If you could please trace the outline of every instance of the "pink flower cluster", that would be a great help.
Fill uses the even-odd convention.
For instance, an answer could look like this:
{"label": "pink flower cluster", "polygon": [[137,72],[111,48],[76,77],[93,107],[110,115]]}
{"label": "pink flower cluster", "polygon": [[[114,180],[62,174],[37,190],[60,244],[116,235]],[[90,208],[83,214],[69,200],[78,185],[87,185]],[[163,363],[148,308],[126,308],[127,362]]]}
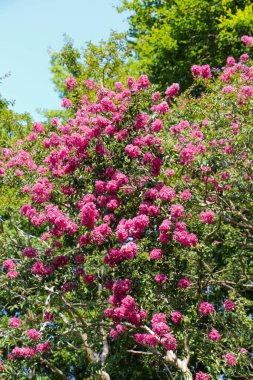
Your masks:
{"label": "pink flower cluster", "polygon": [[112,287],[113,294],[110,298],[109,301],[113,307],[105,310],[105,314],[107,318],[113,319],[116,323],[120,323],[120,321],[126,321],[130,322],[133,326],[140,326],[143,319],[145,319],[147,315],[145,311],[138,308],[136,303],[134,299],[129,295],[125,295],[130,291],[131,287],[131,281],[127,279],[125,280],[120,280],[115,282]]}
{"label": "pink flower cluster", "polygon": [[237,307],[236,306],[234,302],[228,299],[226,299],[223,304],[224,308],[224,310],[229,311],[233,310]]}
{"label": "pink flower cluster", "polygon": [[70,91],[74,89],[74,88],[77,84],[77,82],[74,77],[69,77],[64,80],[66,81],[64,81],[67,87],[67,90]]}
{"label": "pink flower cluster", "polygon": [[209,65],[205,65],[201,66],[197,65],[193,65],[191,68],[192,73],[194,77],[209,79],[212,77],[210,67]]}
{"label": "pink flower cluster", "polygon": [[109,249],[108,254],[105,256],[104,261],[107,265],[108,264],[113,267],[114,266],[119,263],[126,260],[131,260],[136,256],[138,252],[138,248],[136,244],[132,242],[125,243],[120,249],[116,248],[112,249]]}
{"label": "pink flower cluster", "polygon": [[202,372],[200,372],[196,373],[196,375],[195,380],[211,380],[211,376]]}
{"label": "pink flower cluster", "polygon": [[205,223],[208,224],[212,224],[214,221],[215,214],[214,212],[210,210],[211,211],[202,211],[199,216],[200,220],[201,220]]}
{"label": "pink flower cluster", "polygon": [[236,365],[237,364],[237,360],[236,356],[232,353],[228,353],[224,355],[226,365],[232,367]]}
{"label": "pink flower cluster", "polygon": [[178,83],[174,83],[166,89],[165,93],[169,99],[174,97],[179,91],[179,85]]}
{"label": "pink flower cluster", "polygon": [[177,346],[177,341],[173,334],[169,332],[170,328],[166,322],[166,317],[164,313],[153,314],[152,321],[152,332],[147,334],[135,334],[134,337],[135,341],[140,344],[146,345],[150,347],[156,346],[160,343],[167,350],[176,350]]}
{"label": "pink flower cluster", "polygon": [[241,41],[244,42],[247,47],[249,47],[253,46],[253,37],[244,35],[241,37]]}
{"label": "pink flower cluster", "polygon": [[221,336],[217,330],[213,328],[209,333],[208,336],[209,339],[217,342],[218,341],[221,339]]}
{"label": "pink flower cluster", "polygon": [[198,309],[202,316],[208,315],[214,313],[215,311],[215,310],[212,304],[211,304],[207,302],[202,302],[199,307]]}

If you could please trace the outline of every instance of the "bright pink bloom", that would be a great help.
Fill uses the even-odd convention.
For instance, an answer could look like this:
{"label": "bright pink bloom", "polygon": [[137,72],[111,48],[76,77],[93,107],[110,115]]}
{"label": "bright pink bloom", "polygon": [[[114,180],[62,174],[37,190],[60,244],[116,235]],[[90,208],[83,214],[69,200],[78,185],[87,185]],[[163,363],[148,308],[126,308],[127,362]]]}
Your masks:
{"label": "bright pink bloom", "polygon": [[213,328],[210,332],[209,331],[208,337],[210,340],[219,341],[221,338],[221,336],[217,330]]}
{"label": "bright pink bloom", "polygon": [[182,289],[188,288],[191,287],[191,284],[188,278],[181,278],[178,283],[178,287]]}
{"label": "bright pink bloom", "polygon": [[228,66],[233,66],[236,62],[234,58],[235,57],[230,56],[228,57],[226,62]]}
{"label": "bright pink bloom", "polygon": [[225,364],[228,366],[232,367],[236,365],[237,364],[237,360],[235,355],[232,353],[226,353],[228,354],[224,355],[225,360]]}
{"label": "bright pink bloom", "polygon": [[249,47],[253,46],[253,37],[244,35],[244,36],[241,37],[241,41],[244,42],[247,47]]}
{"label": "bright pink bloom", "polygon": [[226,299],[223,304],[224,308],[224,310],[228,311],[233,310],[237,307],[236,306],[234,302],[228,299]]}
{"label": "bright pink bloom", "polygon": [[5,260],[4,260],[2,264],[5,269],[8,270],[12,270],[16,268],[16,265],[13,260],[9,259]]}
{"label": "bright pink bloom", "polygon": [[135,341],[140,344],[146,345],[150,347],[154,347],[155,346],[159,343],[159,340],[157,336],[156,335],[148,334],[135,334],[134,337]]}
{"label": "bright pink bloom", "polygon": [[199,307],[199,312],[203,315],[201,316],[208,315],[214,313],[215,309],[214,309],[213,305],[207,302],[202,302]]}
{"label": "bright pink bloom", "polygon": [[189,190],[185,190],[181,193],[180,198],[182,201],[188,201],[191,197],[191,192]]}
{"label": "bright pink bloom", "polygon": [[12,318],[11,318],[9,322],[9,326],[13,328],[19,328],[21,326],[22,322],[19,318],[14,317]]}
{"label": "bright pink bloom", "polygon": [[6,275],[7,278],[13,278],[13,279],[18,277],[19,276],[19,272],[15,271],[9,271]]}
{"label": "bright pink bloom", "polygon": [[195,380],[211,380],[211,379],[210,375],[206,374],[202,372],[200,372],[196,373],[196,375]]}
{"label": "bright pink bloom", "polygon": [[208,224],[212,224],[214,221],[215,214],[214,212],[210,210],[211,211],[202,211],[199,216],[200,220],[201,220],[205,223]]}
{"label": "bright pink bloom", "polygon": [[49,342],[44,342],[46,343],[40,343],[36,345],[36,351],[42,353],[46,351],[48,351],[52,348],[51,347]]}
{"label": "bright pink bloom", "polygon": [[177,325],[178,325],[183,321],[183,317],[181,313],[178,311],[175,311],[171,312],[171,318],[173,323]]}
{"label": "bright pink bloom", "polygon": [[141,152],[140,148],[137,146],[135,146],[131,144],[125,147],[125,152],[129,157],[134,158],[138,158],[140,156]]}
{"label": "bright pink bloom", "polygon": [[209,65],[197,66],[199,65],[193,65],[191,68],[192,73],[194,77],[204,78],[206,79],[210,79],[212,77],[210,67]]}
{"label": "bright pink bloom", "polygon": [[27,331],[27,335],[30,339],[35,340],[39,340],[41,337],[42,335],[43,334],[38,331],[34,329],[30,329]]}
{"label": "bright pink bloom", "polygon": [[177,342],[176,339],[173,334],[169,333],[165,334],[161,340],[162,345],[168,350],[176,350],[177,346]]}
{"label": "bright pink bloom", "polygon": [[164,274],[157,274],[154,279],[155,279],[156,282],[159,283],[163,284],[164,283],[167,281],[167,276]]}
{"label": "bright pink bloom", "polygon": [[69,108],[73,107],[73,106],[72,102],[68,99],[66,98],[62,98],[62,101],[61,106],[64,108]]}
{"label": "bright pink bloom", "polygon": [[162,253],[161,249],[153,249],[150,253],[150,258],[153,260],[160,260],[162,257],[163,256]]}
{"label": "bright pink bloom", "polygon": [[76,78],[70,77],[69,77],[64,80],[66,81],[64,81],[67,87],[67,90],[70,91],[74,89],[74,88],[77,84],[77,83],[75,79]]}
{"label": "bright pink bloom", "polygon": [[175,96],[179,91],[179,84],[177,83],[173,83],[171,86],[166,89],[165,93],[169,99],[170,98],[171,98]]}

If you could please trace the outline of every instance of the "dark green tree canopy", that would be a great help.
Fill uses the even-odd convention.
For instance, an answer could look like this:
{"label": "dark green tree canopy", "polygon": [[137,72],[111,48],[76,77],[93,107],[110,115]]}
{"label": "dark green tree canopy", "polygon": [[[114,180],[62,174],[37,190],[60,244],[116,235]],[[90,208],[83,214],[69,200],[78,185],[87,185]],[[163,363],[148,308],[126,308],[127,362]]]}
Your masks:
{"label": "dark green tree canopy", "polygon": [[146,0],[122,0],[119,12],[130,11],[129,21],[130,27],[129,32],[130,40],[132,44],[142,71],[147,73],[152,81],[163,88],[169,83],[179,82],[183,90],[191,84],[190,66],[194,64],[209,64],[213,67],[220,67],[225,64],[228,51],[233,55],[238,56],[242,53],[243,48],[240,42],[240,37],[244,34],[250,34],[253,28],[253,13],[251,0],[242,0],[238,1],[230,0],[164,0],[157,1]]}

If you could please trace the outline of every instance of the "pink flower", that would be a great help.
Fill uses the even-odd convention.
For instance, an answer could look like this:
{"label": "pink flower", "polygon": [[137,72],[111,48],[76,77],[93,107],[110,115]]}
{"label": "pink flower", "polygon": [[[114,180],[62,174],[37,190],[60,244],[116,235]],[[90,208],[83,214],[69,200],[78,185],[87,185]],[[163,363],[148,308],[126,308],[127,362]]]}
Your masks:
{"label": "pink flower", "polygon": [[45,311],[44,314],[44,321],[46,322],[50,322],[54,320],[54,317],[52,313],[48,311]]}
{"label": "pink flower", "polygon": [[159,119],[153,119],[155,120],[151,123],[150,128],[152,132],[158,132],[163,128],[163,124],[161,120]]}
{"label": "pink flower", "polygon": [[12,270],[16,268],[16,264],[12,261],[14,260],[8,259],[2,262],[4,263],[2,264],[5,269],[8,270]]}
{"label": "pink flower", "polygon": [[239,352],[240,352],[241,355],[245,355],[248,354],[248,350],[244,348],[241,348]]}
{"label": "pink flower", "polygon": [[11,318],[9,322],[9,326],[13,328],[19,328],[21,326],[22,322],[19,318],[14,317],[12,318]]}
{"label": "pink flower", "polygon": [[41,338],[42,334],[38,331],[34,329],[30,329],[27,331],[27,335],[30,339],[35,340],[39,340]]}
{"label": "pink flower", "polygon": [[161,259],[163,255],[162,256],[162,252],[161,249],[153,249],[150,253],[150,258],[153,260],[157,260]]}
{"label": "pink flower", "polygon": [[249,55],[245,53],[246,54],[242,54],[240,57],[240,62],[244,63],[248,61],[250,57],[249,56]]}
{"label": "pink flower", "polygon": [[175,96],[179,91],[179,84],[177,83],[173,83],[171,86],[166,89],[165,93],[169,99],[170,98],[171,98]]}
{"label": "pink flower", "polygon": [[48,351],[52,348],[51,347],[49,342],[44,342],[46,343],[40,343],[36,345],[36,351],[42,353],[46,351]]}
{"label": "pink flower", "polygon": [[73,106],[72,102],[68,99],[66,98],[62,98],[62,101],[61,106],[64,108],[68,108],[73,107]]}
{"label": "pink flower", "polygon": [[211,73],[210,66],[208,65],[199,66],[197,65],[193,65],[191,68],[192,73],[194,77],[209,79],[211,78]]}
{"label": "pink flower", "polygon": [[182,201],[188,201],[191,197],[191,192],[189,190],[185,190],[181,193],[180,198]]}
{"label": "pink flower", "polygon": [[157,283],[161,283],[162,284],[166,282],[167,280],[167,276],[164,274],[159,274],[155,275],[155,278],[154,278]]}
{"label": "pink flower", "polygon": [[214,212],[210,210],[211,211],[202,211],[199,216],[200,220],[201,220],[205,223],[208,224],[212,224],[214,221],[215,214]]}
{"label": "pink flower", "polygon": [[64,80],[66,81],[64,81],[67,86],[67,90],[69,91],[73,90],[77,83],[75,79],[73,77],[69,77]]}
{"label": "pink flower", "polygon": [[17,278],[19,276],[19,272],[15,271],[9,271],[6,275],[7,278]]}
{"label": "pink flower", "polygon": [[177,346],[177,342],[176,339],[173,334],[169,333],[165,334],[161,340],[162,345],[168,350],[176,350]]}
{"label": "pink flower", "polygon": [[33,258],[37,256],[39,252],[40,251],[38,251],[31,247],[26,247],[24,250],[23,248],[22,255],[29,258]]}
{"label": "pink flower", "polygon": [[228,57],[226,62],[228,66],[232,66],[236,63],[234,57],[230,56]]}
{"label": "pink flower", "polygon": [[161,190],[159,192],[159,198],[163,201],[167,201],[171,202],[176,196],[176,192],[174,191],[175,190],[169,187],[163,186]]}
{"label": "pink flower", "polygon": [[155,346],[159,343],[159,340],[157,336],[156,335],[148,334],[135,334],[134,337],[135,341],[140,344],[146,345],[150,347],[154,347]]}
{"label": "pink flower", "polygon": [[170,331],[170,327],[164,322],[153,322],[152,325],[152,329],[156,335],[157,334],[158,336],[162,336]]}
{"label": "pink flower", "polygon": [[27,359],[34,357],[36,354],[36,350],[34,348],[26,347],[14,347],[12,354],[15,356],[13,357],[18,357],[22,358]]}
{"label": "pink flower", "polygon": [[236,308],[236,306],[234,302],[228,299],[226,299],[223,304],[224,308],[224,310],[228,311],[232,310]]}
{"label": "pink flower", "polygon": [[91,202],[87,202],[81,209],[80,215],[81,223],[81,224],[89,228],[93,228],[95,223],[99,216],[99,212],[96,207],[95,203]]}
{"label": "pink flower", "polygon": [[244,42],[247,47],[249,47],[253,46],[253,37],[244,35],[241,37],[241,41]]}
{"label": "pink flower", "polygon": [[211,380],[211,379],[210,375],[208,375],[202,372],[200,372],[196,373],[196,375],[195,380]]}
{"label": "pink flower", "polygon": [[158,323],[162,322],[166,323],[166,315],[163,313],[156,313],[158,314],[154,314],[152,318],[152,324],[154,323]]}
{"label": "pink flower", "polygon": [[217,330],[213,328],[210,332],[209,331],[208,337],[210,340],[219,341],[221,338],[221,336]]}
{"label": "pink flower", "polygon": [[232,353],[226,353],[228,354],[224,355],[225,360],[225,364],[228,366],[232,367],[236,365],[237,364],[237,360],[235,355]]}
{"label": "pink flower", "polygon": [[149,79],[147,75],[142,75],[138,78],[137,83],[137,88],[138,90],[147,89],[149,88]]}
{"label": "pink flower", "polygon": [[182,289],[188,288],[191,287],[191,284],[188,278],[184,277],[185,278],[181,278],[178,282],[178,287]]}
{"label": "pink flower", "polygon": [[171,216],[173,216],[171,217],[178,219],[176,218],[184,217],[184,207],[180,204],[175,204],[170,207]]}
{"label": "pink flower", "polygon": [[141,152],[140,148],[137,146],[135,146],[131,144],[125,147],[125,152],[129,157],[134,158],[138,158],[140,156]]}
{"label": "pink flower", "polygon": [[183,321],[183,317],[181,313],[178,311],[175,311],[171,312],[171,318],[173,323],[177,325],[178,325]]}
{"label": "pink flower", "polygon": [[208,315],[214,313],[215,309],[214,309],[213,305],[207,302],[202,302],[199,307],[199,312],[203,315]]}

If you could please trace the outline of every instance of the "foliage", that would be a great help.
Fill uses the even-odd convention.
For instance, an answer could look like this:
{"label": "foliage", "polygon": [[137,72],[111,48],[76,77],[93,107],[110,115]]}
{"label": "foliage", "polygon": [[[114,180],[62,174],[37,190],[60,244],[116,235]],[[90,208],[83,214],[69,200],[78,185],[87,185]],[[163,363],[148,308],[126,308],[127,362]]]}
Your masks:
{"label": "foliage", "polygon": [[[3,185],[16,187],[18,192],[29,198],[20,210],[15,211],[1,240],[3,263],[0,294],[2,316],[1,321],[2,379],[68,379],[72,377],[79,379],[169,379],[203,380],[218,379],[221,374],[228,380],[252,378],[253,374],[251,357],[252,343],[252,228],[252,155],[253,67],[244,54],[237,63],[230,57],[223,72],[211,74],[210,67],[193,66],[194,85],[175,101],[178,85],[169,86],[164,95],[154,91],[145,74],[136,81],[130,77],[126,87],[117,82],[113,92],[90,80],[85,81],[85,94],[81,91],[83,84],[71,76],[64,81],[70,98],[63,98],[62,105],[67,108],[69,118],[65,123],[54,117],[49,125],[34,123],[34,130],[20,143],[2,150],[1,180]],[[246,37],[247,45],[253,45],[253,39]]]}
{"label": "foliage", "polygon": [[102,40],[97,44],[95,44],[90,41],[86,43],[85,47],[79,50],[73,46],[73,41],[68,37],[66,35],[63,47],[60,52],[50,52],[51,60],[51,67],[50,69],[53,75],[52,79],[56,88],[62,95],[66,95],[66,88],[64,85],[64,79],[72,74],[79,83],[88,78],[94,79],[98,83],[109,88],[113,86],[115,81],[126,80],[131,73],[130,62],[130,47],[126,40],[126,35],[123,33],[112,32],[108,40]]}
{"label": "foliage", "polygon": [[224,66],[228,50],[232,55],[238,56],[242,51],[239,41],[241,35],[251,33],[253,26],[253,17],[252,2],[248,0],[241,0],[237,1],[231,0],[161,0],[157,1],[151,0],[121,0],[120,11],[130,10],[129,22],[130,26],[130,40],[136,53],[139,66],[143,71],[149,75],[152,82],[158,84],[162,90],[168,83],[179,82],[182,89],[186,88],[193,82],[189,72],[192,64],[209,64],[216,68]]}

